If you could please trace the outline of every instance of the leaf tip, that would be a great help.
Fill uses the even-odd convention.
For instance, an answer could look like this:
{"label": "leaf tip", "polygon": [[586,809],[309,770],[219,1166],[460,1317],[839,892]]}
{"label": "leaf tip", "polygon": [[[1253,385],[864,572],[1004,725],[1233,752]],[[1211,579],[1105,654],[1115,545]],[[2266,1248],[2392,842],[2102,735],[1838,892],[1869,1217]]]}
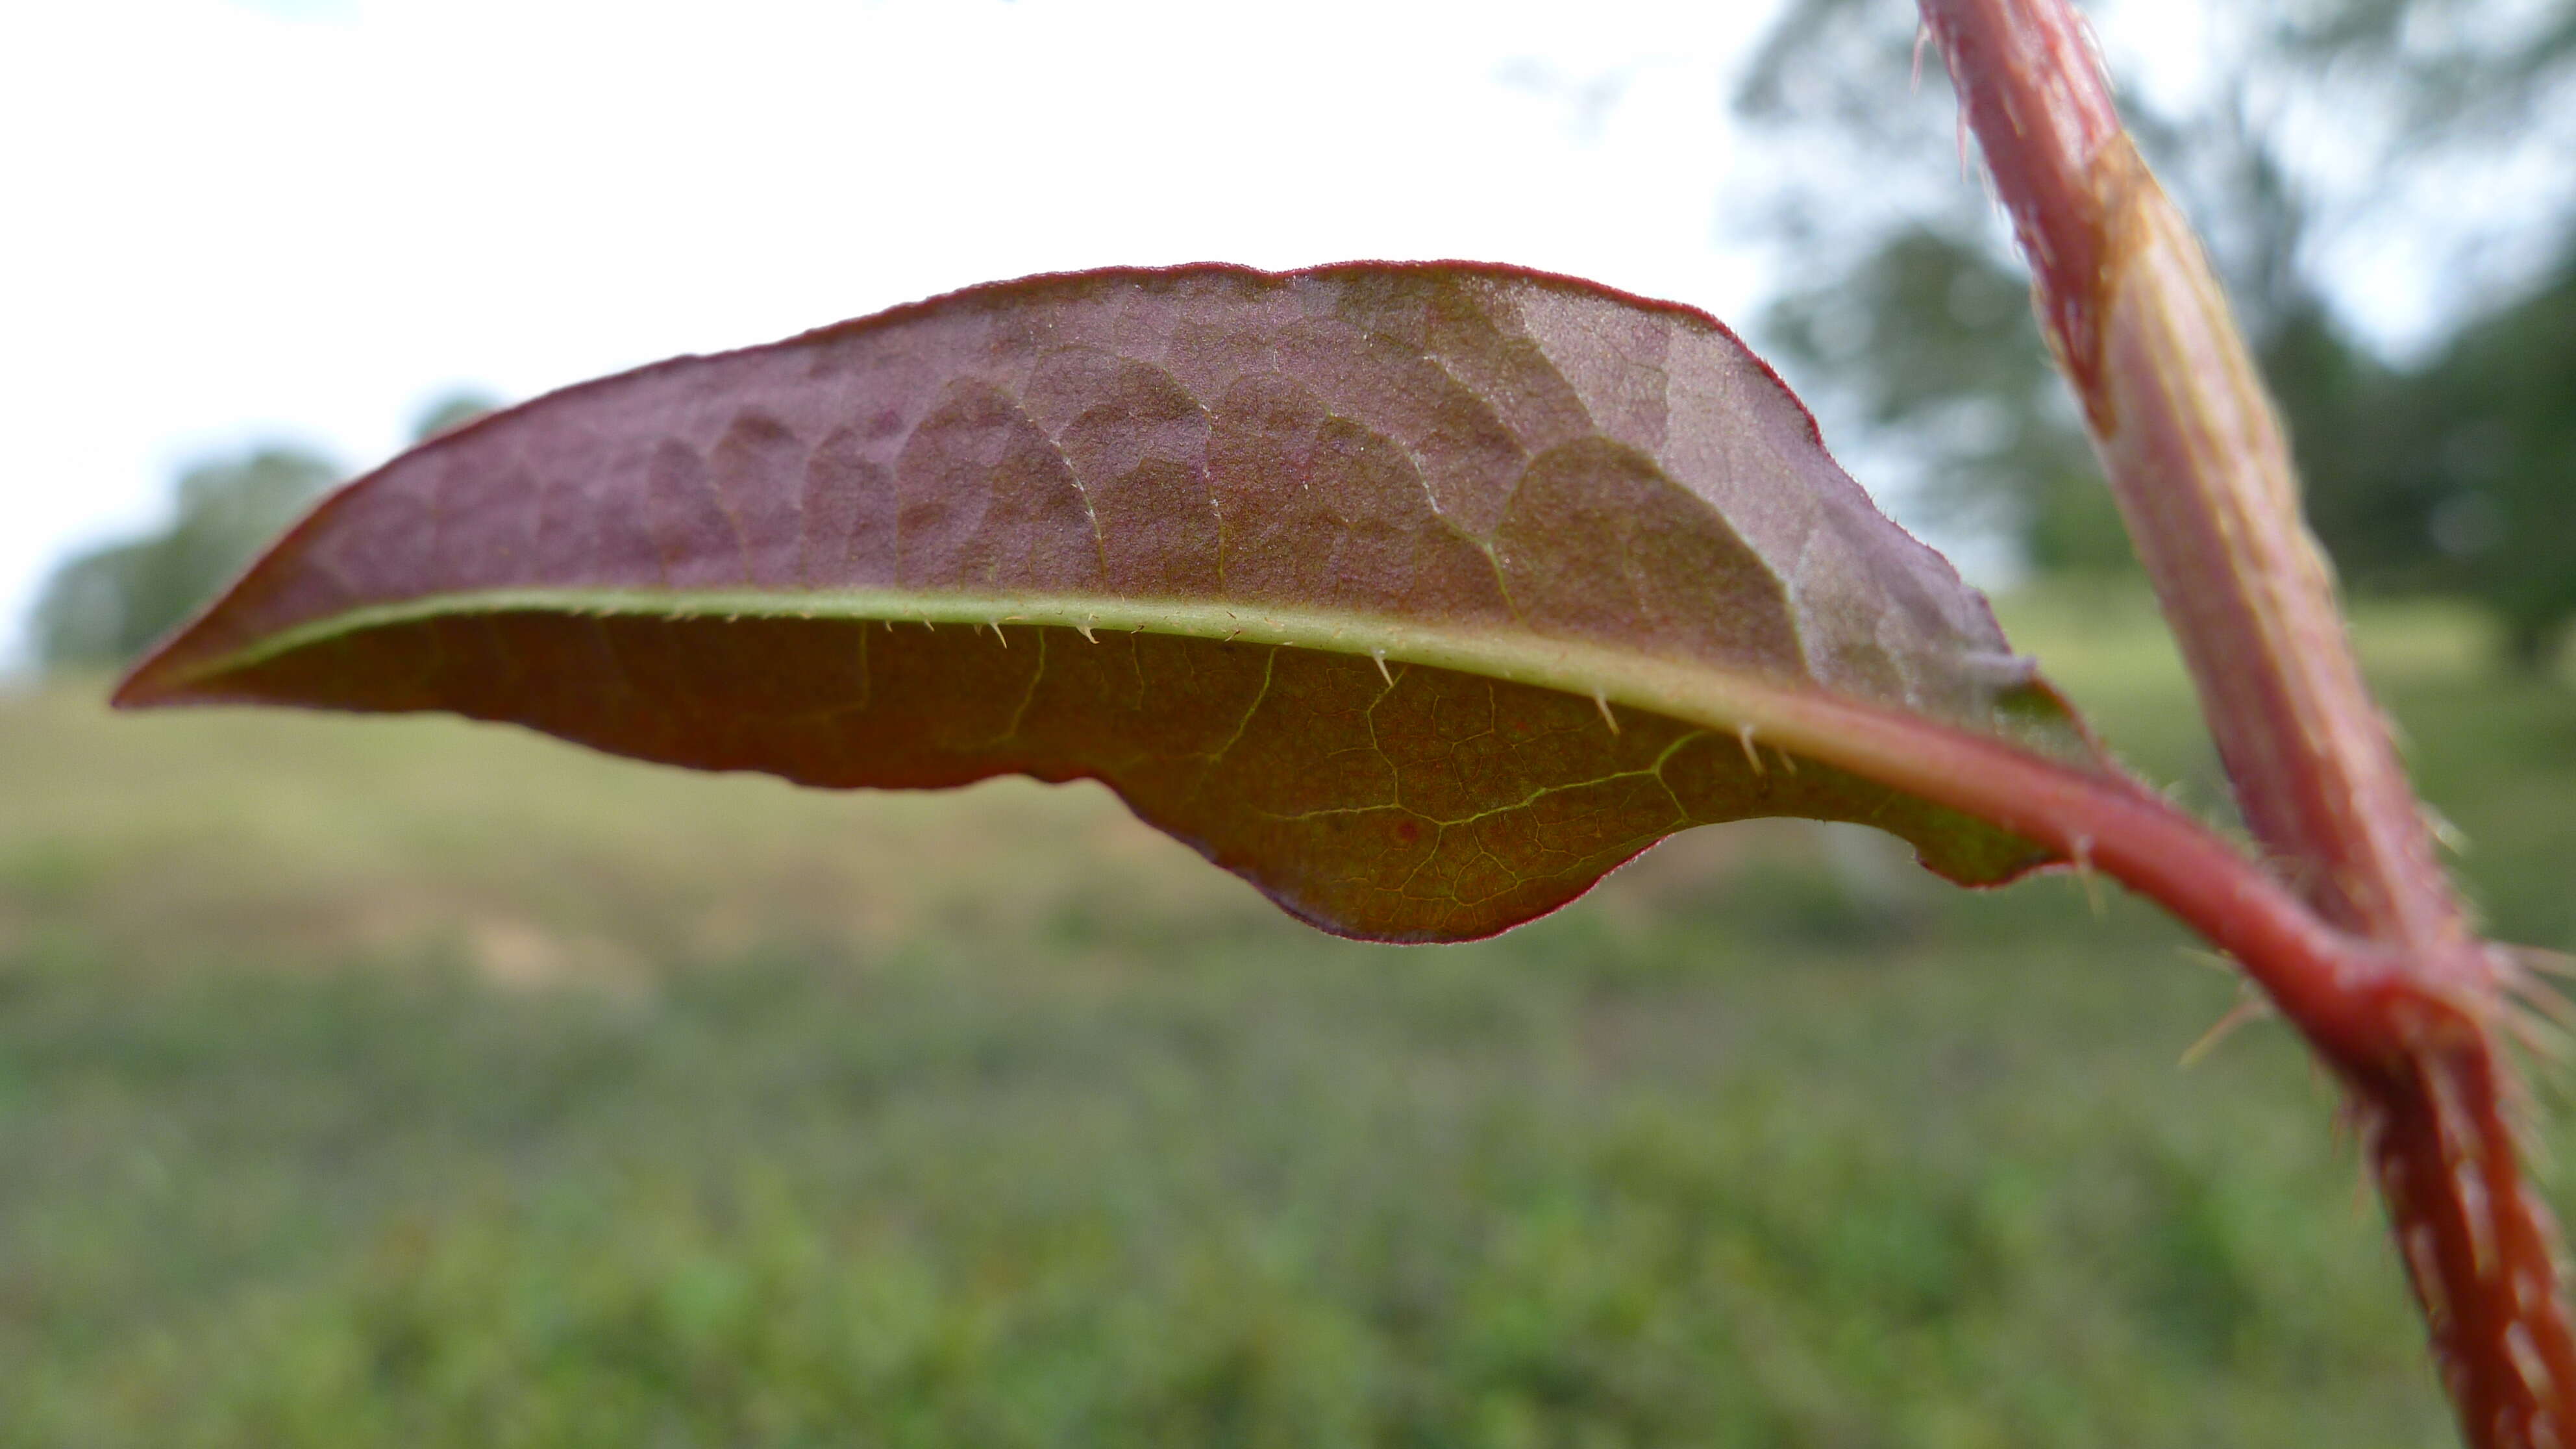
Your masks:
{"label": "leaf tip", "polygon": [[108,700],[110,708],[122,711],[166,707],[187,702],[190,694],[189,682],[173,661],[174,650],[195,631],[191,628],[157,646],[127,670],[111,691]]}

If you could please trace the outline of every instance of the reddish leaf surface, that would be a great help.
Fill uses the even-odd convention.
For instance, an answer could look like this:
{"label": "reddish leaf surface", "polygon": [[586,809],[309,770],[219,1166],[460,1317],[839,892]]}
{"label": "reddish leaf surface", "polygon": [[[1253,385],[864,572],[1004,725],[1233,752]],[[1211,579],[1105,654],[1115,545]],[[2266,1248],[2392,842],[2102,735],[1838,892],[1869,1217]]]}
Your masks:
{"label": "reddish leaf surface", "polygon": [[987,286],[743,352],[676,360],[559,392],[433,440],[335,494],[119,690],[120,705],[253,701],[372,711],[439,709],[521,723],[620,754],[708,769],[757,769],[818,786],[944,787],[1004,773],[1105,780],[1142,815],[1327,930],[1387,940],[1469,939],[1553,910],[1661,836],[1698,823],[1780,814],[1872,822],[1913,842],[1930,867],[1965,883],[1997,883],[2053,858],[2040,846],[1887,785],[1762,747],[1749,729],[1765,702],[1825,696],[1989,736],[2090,769],[2090,747],[1946,561],[1885,519],[1828,457],[1803,406],[1729,331],[1700,313],[1517,269],[1364,264],[1277,275],[1221,266],[1086,273]]}

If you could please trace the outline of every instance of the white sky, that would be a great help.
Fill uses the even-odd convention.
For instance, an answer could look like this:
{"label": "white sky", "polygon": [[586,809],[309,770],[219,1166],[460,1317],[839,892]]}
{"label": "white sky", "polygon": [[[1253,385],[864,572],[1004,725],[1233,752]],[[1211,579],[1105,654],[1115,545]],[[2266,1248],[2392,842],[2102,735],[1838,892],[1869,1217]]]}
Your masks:
{"label": "white sky", "polygon": [[[977,281],[1102,264],[1224,259],[1277,267],[1369,256],[1510,259],[1747,316],[1757,287],[1752,256],[1723,250],[1730,64],[1766,24],[1773,0],[1310,1],[1257,5],[1208,0],[733,0],[725,5],[539,0],[15,0],[0,28],[0,662],[21,652],[23,615],[62,553],[160,518],[174,468],[202,454],[276,436],[310,443],[355,469],[389,454],[425,403],[459,383],[517,398],[675,353],[755,343]],[[1624,71],[1617,105],[1586,110],[1584,86]]]}

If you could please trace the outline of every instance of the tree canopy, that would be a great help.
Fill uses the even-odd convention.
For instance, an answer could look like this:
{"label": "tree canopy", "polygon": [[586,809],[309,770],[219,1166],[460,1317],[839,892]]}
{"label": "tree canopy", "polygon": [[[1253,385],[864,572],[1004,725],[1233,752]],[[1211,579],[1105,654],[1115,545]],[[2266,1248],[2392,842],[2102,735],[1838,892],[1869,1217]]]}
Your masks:
{"label": "tree canopy", "polygon": [[[2561,532],[2576,344],[2576,0],[2531,5],[2495,0],[2311,0],[2268,15],[2217,15],[2208,76],[2182,98],[2132,92],[2123,99],[2159,173],[2204,226],[2295,439],[2314,524],[2347,583],[2368,590],[2444,590],[2494,608],[2521,657],[2539,658],[2576,610],[2576,551]],[[1767,39],[1736,104],[1775,149],[1802,158],[1771,221],[1807,279],[1762,318],[1764,339],[1790,369],[1919,470],[1926,505],[1941,521],[2002,532],[2041,571],[2126,569],[2128,548],[2075,416],[2028,317],[2021,269],[1982,192],[1889,156],[1948,152],[1957,143],[1937,73],[1905,100],[1915,41],[1910,11],[1853,0],[1793,0]],[[2415,361],[2392,363],[2356,337],[2336,260],[2353,237],[2402,230],[2451,193],[2503,186],[2518,206],[2512,235],[2465,235],[2426,243],[2465,282],[2445,294],[2453,340]],[[1908,179],[1861,189],[1842,184],[1859,169]]]}
{"label": "tree canopy", "polygon": [[308,450],[276,445],[256,447],[237,457],[203,462],[186,470],[177,481],[173,521],[158,533],[106,545],[72,557],[56,568],[36,607],[32,629],[37,657],[48,668],[113,665],[134,658],[205,603],[342,472],[338,465]]}
{"label": "tree canopy", "polygon": [[[104,545],[74,556],[58,566],[36,603],[32,630],[36,658],[48,669],[99,667],[128,663],[206,604],[291,522],[346,473],[338,463],[297,445],[263,442],[229,458],[207,459],[185,469],[175,483],[172,519],[156,532]],[[410,432],[414,443],[463,425],[500,407],[498,399],[479,391],[459,388],[437,397],[417,415]]]}

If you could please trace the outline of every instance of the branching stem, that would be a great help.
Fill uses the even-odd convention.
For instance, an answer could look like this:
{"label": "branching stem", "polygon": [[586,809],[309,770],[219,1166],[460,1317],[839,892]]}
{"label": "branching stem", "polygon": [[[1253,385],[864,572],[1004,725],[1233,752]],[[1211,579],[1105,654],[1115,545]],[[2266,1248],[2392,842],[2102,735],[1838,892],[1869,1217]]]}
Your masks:
{"label": "branching stem", "polygon": [[2576,1444],[2576,1346],[2555,1277],[2556,1230],[2523,1179],[2508,1132],[2511,1069],[2495,1047],[2503,957],[2477,940],[2436,858],[2430,833],[2355,660],[2326,562],[2304,523],[2285,436],[2202,250],[2124,132],[2082,19],[2066,0],[1920,0],[2033,273],[2042,328],[2081,402],[2130,534],[2178,638],[2249,827],[2309,907],[2341,931],[2371,942],[2399,985],[2379,982],[2313,1020],[2360,1025],[2362,1039],[2327,1040],[2292,1010],[2344,1077],[2467,1438],[2487,1448]]}

